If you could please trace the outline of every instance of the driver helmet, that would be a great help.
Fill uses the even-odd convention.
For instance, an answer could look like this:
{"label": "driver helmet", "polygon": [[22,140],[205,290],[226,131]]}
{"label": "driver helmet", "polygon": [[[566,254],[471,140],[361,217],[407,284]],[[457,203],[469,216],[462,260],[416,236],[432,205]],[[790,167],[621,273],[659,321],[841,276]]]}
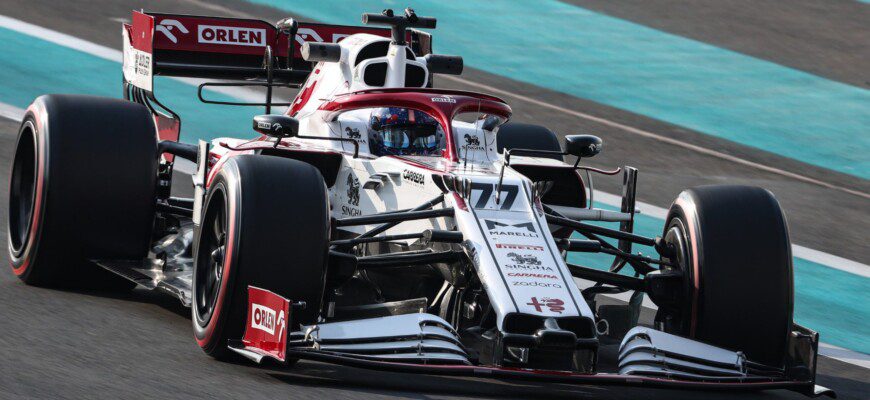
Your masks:
{"label": "driver helmet", "polygon": [[378,156],[387,155],[438,155],[443,147],[443,133],[438,122],[432,117],[421,111],[395,107],[373,109],[370,119],[370,146],[372,153]]}

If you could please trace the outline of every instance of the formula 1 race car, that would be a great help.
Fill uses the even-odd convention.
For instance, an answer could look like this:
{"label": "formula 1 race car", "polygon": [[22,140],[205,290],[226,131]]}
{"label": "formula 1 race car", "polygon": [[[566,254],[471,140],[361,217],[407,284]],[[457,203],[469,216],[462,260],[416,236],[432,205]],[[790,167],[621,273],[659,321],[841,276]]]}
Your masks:
{"label": "formula 1 race car", "polygon": [[[435,29],[436,20],[407,11],[362,15],[363,27],[303,23],[287,18],[274,25],[258,20],[133,12],[131,24],[124,24],[124,100],[72,95],[45,95],[28,107],[16,146],[9,193],[8,246],[13,272],[29,285],[160,289],[190,307],[195,338],[205,353],[221,360],[242,356],[258,362],[268,359],[290,366],[299,359],[402,372],[601,385],[740,390],[789,389],[809,395],[834,394],[814,383],[819,334],[793,322],[793,272],[787,221],[774,196],[764,189],[742,186],[706,186],[686,190],[674,201],[659,238],[634,234],[636,168],[601,170],[581,163],[602,150],[602,140],[589,134],[560,137],[544,127],[510,122],[511,108],[500,98],[485,94],[432,88],[436,75],[462,73],[461,57],[432,54],[432,36],[417,29]],[[156,98],[152,80],[156,75],[204,78],[198,93],[204,103],[265,106],[265,114],[252,118],[257,140],[222,138],[194,145],[179,142],[180,118]],[[591,175],[622,175],[622,206],[618,211],[593,208]],[[210,88],[257,86],[267,97],[256,104],[207,99]],[[614,257],[609,271],[566,262],[568,254],[601,253]],[[186,162],[192,172],[193,198],[172,197],[173,178]],[[657,307],[653,324],[639,324],[641,300],[647,296]],[[285,87],[300,88],[292,102],[275,104],[272,91]],[[650,257],[632,251],[632,245],[652,246],[659,255]],[[612,301],[612,294],[631,292],[629,302]]]}

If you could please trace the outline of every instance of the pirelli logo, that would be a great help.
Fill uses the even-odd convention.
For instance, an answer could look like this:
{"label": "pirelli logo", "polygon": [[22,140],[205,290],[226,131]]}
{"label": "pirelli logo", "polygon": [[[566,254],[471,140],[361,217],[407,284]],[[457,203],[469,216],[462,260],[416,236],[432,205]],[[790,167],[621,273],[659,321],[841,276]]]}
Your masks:
{"label": "pirelli logo", "polygon": [[527,250],[543,251],[545,247],[541,246],[533,245],[511,244],[496,243],[495,247],[501,249]]}

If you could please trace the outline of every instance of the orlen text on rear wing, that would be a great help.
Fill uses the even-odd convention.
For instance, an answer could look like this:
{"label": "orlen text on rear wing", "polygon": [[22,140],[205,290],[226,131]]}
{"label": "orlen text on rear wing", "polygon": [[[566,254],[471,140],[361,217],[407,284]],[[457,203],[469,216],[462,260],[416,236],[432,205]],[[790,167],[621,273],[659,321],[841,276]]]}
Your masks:
{"label": "orlen text on rear wing", "polygon": [[[124,24],[122,31],[124,46],[123,56],[124,98],[144,104],[154,113],[160,140],[177,140],[180,127],[180,117],[161,105],[154,96],[154,75],[228,80],[253,81],[269,88],[273,85],[296,87],[304,82],[314,65],[302,59],[300,48],[305,41],[336,42],[351,34],[364,33],[390,37],[390,29],[334,25],[302,22],[277,26],[261,20],[154,13],[133,11],[131,24]],[[414,31],[407,34],[415,54],[424,55],[431,53],[431,38],[427,33]],[[155,105],[160,106],[165,112],[155,111]],[[271,104],[271,98],[266,98],[266,104]],[[289,41],[291,34],[295,40]]]}

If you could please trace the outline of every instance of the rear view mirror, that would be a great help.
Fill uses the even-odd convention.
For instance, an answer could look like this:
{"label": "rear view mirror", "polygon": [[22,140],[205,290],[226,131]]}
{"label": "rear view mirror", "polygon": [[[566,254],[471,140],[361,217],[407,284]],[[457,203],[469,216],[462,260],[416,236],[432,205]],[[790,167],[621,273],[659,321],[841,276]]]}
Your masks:
{"label": "rear view mirror", "polygon": [[299,123],[297,119],[284,115],[258,115],[253,118],[253,129],[259,133],[270,137],[281,138],[292,137],[297,136],[298,132]]}
{"label": "rear view mirror", "polygon": [[600,152],[603,146],[603,142],[599,137],[592,135],[569,135],[565,137],[565,149],[566,153],[581,158],[593,157]]}

